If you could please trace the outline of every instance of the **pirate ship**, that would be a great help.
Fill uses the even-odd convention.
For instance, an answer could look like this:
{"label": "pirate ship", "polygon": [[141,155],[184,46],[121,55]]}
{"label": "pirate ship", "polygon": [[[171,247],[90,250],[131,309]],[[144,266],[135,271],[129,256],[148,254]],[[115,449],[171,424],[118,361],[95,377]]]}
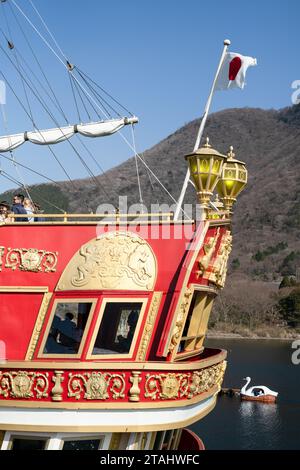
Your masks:
{"label": "pirate ship", "polygon": [[[232,240],[231,231],[232,204],[247,182],[247,172],[244,164],[236,159],[232,149],[227,156],[220,153],[207,143],[186,156],[189,172],[200,203],[199,220],[181,219],[171,213],[143,213],[45,214],[43,221],[19,221],[15,214],[13,221],[0,225],[0,331],[1,348],[0,381],[0,449],[185,449],[194,450],[202,448],[201,440],[188,429],[189,425],[203,418],[214,408],[226,367],[226,350],[205,348],[204,343],[209,318],[215,298],[224,285]],[[12,150],[27,140],[48,146],[60,139],[69,140],[74,133],[87,131],[87,124],[64,129],[57,127],[52,131],[39,131],[3,137],[0,142],[2,152]],[[133,116],[118,123],[96,122],[89,128],[94,135],[105,130],[104,134],[119,131],[120,126],[135,123]],[[221,199],[213,204],[211,198],[215,189]],[[68,61],[68,72],[73,78],[74,69]]]}

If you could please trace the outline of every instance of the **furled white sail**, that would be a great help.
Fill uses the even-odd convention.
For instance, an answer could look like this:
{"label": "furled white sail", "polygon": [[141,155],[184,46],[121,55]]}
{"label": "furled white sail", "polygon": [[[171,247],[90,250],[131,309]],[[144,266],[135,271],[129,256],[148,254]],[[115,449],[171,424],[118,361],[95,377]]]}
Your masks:
{"label": "furled white sail", "polygon": [[77,125],[77,129],[80,134],[89,137],[99,137],[113,134],[119,130],[124,126],[124,119],[102,122],[92,123]]}
{"label": "furled white sail", "polygon": [[89,137],[100,137],[110,135],[116,132],[126,125],[130,124],[134,124],[138,122],[138,118],[134,116],[132,117],[95,122],[84,124],[78,124],[66,127],[32,131],[0,137],[0,152],[7,152],[13,150],[21,145],[26,141],[39,145],[51,145],[59,143],[71,138],[74,134],[79,133],[84,136]]}
{"label": "furled white sail", "polygon": [[20,134],[15,134],[13,135],[0,137],[0,152],[6,152],[12,150],[13,150],[21,145],[25,142],[25,138],[24,133]]}
{"label": "furled white sail", "polygon": [[26,135],[27,139],[32,143],[40,145],[50,145],[59,143],[67,139],[71,138],[74,134],[74,126],[70,126],[66,127],[61,128],[44,130],[32,132],[27,132]]}

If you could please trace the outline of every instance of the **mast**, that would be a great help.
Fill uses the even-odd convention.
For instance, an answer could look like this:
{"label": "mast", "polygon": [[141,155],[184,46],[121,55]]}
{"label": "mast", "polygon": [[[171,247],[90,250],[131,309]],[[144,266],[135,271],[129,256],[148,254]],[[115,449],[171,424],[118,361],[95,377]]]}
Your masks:
{"label": "mast", "polygon": [[[215,87],[221,68],[223,64],[224,60],[228,47],[231,43],[229,39],[225,39],[223,43],[224,45],[222,54],[220,60],[210,92],[204,111],[204,112],[199,129],[193,151],[194,153],[198,149],[200,144],[204,129],[207,119]],[[178,220],[182,207],[183,202],[189,181],[190,181],[190,171],[188,167],[182,189],[177,203],[176,210],[174,216],[174,220]]]}

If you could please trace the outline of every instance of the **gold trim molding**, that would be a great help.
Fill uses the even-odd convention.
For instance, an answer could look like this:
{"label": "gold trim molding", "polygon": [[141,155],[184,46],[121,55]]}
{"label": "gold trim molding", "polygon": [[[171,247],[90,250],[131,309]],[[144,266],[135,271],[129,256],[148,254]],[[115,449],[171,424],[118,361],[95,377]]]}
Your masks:
{"label": "gold trim molding", "polygon": [[[0,406],[24,406],[24,401],[30,402],[31,407],[61,407],[65,408],[74,407],[74,397],[77,402],[77,408],[101,408],[101,402],[106,402],[106,407],[129,408],[140,402],[141,407],[153,407],[152,402],[158,400],[164,406],[171,407],[175,403],[182,407],[182,401],[189,403],[193,401],[198,402],[220,390],[226,367],[226,360],[222,362],[201,370],[188,371],[184,372],[151,373],[147,374],[140,371],[132,371],[132,375],[119,372],[113,373],[106,371],[97,371],[67,374],[64,370],[51,372],[39,371],[32,372],[21,370],[0,371]],[[17,405],[15,399],[25,400]],[[93,401],[92,405],[87,405],[87,401]],[[139,401],[141,396],[147,401]],[[54,385],[50,391],[52,381]]]}
{"label": "gold trim molding", "polygon": [[27,351],[25,358],[26,362],[28,360],[32,360],[35,350],[44,322],[47,311],[52,295],[52,293],[45,293],[43,297],[43,298],[37,318],[31,338]]}
{"label": "gold trim molding", "polygon": [[[70,362],[53,360],[49,361],[33,360],[35,361],[8,361],[1,365],[1,369],[22,369],[35,370],[39,369],[48,370],[63,370],[75,370],[97,370],[101,369],[110,370],[120,370],[120,361],[116,362],[106,361],[90,361]],[[209,357],[202,359],[179,363],[150,361],[144,362],[138,362],[122,361],[121,370],[161,370],[165,371],[174,370],[195,370],[205,368],[218,363],[225,359],[227,354],[225,350],[219,350],[219,352]]]}
{"label": "gold trim molding", "polygon": [[154,292],[149,310],[146,322],[141,340],[139,350],[137,355],[138,361],[144,361],[146,356],[147,349],[149,345],[153,330],[156,319],[159,309],[162,297],[163,292]]}
{"label": "gold trim molding", "polygon": [[15,293],[47,293],[48,291],[48,286],[0,286],[0,292]]}
{"label": "gold trim molding", "polygon": [[169,346],[168,352],[172,353],[176,350],[181,337],[182,332],[187,316],[192,299],[193,293],[193,288],[186,288],[181,294],[178,309],[175,311],[177,312],[175,325],[172,332],[171,340]]}

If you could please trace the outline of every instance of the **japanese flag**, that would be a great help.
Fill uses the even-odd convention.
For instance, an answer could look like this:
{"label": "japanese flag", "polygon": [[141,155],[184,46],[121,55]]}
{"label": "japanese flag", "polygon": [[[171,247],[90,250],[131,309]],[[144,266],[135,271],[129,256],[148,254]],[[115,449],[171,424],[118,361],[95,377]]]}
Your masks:
{"label": "japanese flag", "polygon": [[246,82],[245,81],[246,72],[249,66],[257,65],[257,60],[251,57],[232,52],[228,52],[230,53],[226,53],[215,87],[216,90],[224,90],[238,87],[242,89],[244,88]]}

